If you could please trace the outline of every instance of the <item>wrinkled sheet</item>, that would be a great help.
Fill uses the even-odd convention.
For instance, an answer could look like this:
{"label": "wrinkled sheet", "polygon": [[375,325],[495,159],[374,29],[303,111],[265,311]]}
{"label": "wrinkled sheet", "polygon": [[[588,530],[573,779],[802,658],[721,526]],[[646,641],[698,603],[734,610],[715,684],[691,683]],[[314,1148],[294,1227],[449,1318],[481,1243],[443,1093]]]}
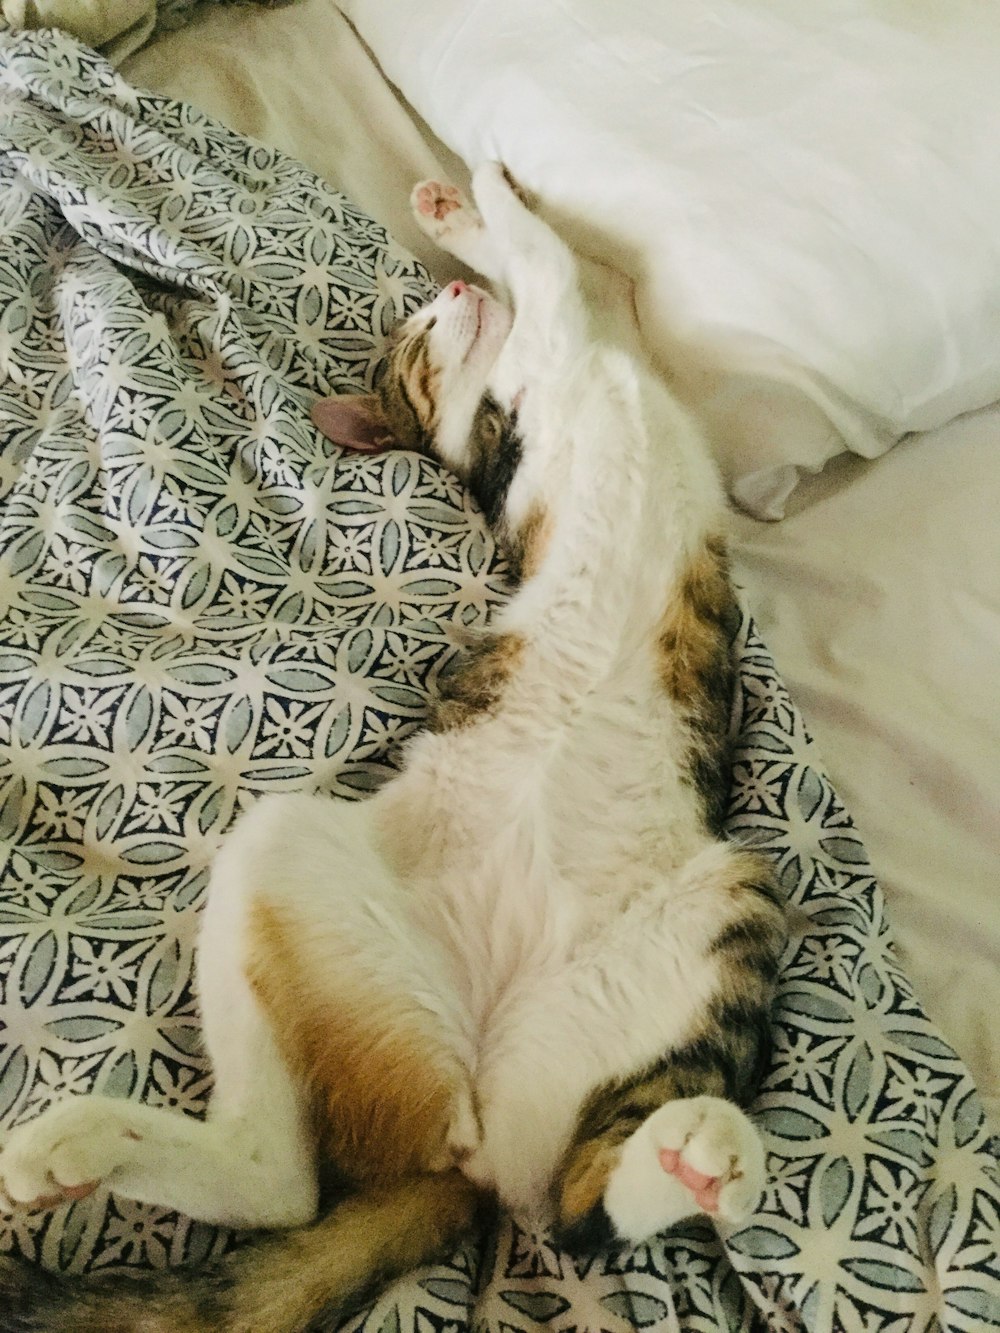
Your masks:
{"label": "wrinkled sheet", "polygon": [[[276,151],[245,141],[188,106],[133,90],[102,61],[63,36],[6,40],[0,50],[0,424],[0,585],[4,600],[0,625],[0,826],[5,858],[0,879],[0,1116],[6,1125],[34,1116],[57,1096],[94,1087],[200,1114],[211,1082],[198,1046],[190,951],[211,852],[236,811],[263,791],[305,787],[360,799],[391,772],[399,741],[416,727],[449,647],[448,625],[482,620],[504,594],[503,570],[480,518],[448,474],[413,455],[342,459],[307,423],[314,395],[369,383],[383,331],[431,290],[425,272],[349,202]],[[1000,1307],[997,1243],[1000,1193],[978,1096],[962,1063],[925,1018],[893,953],[881,895],[850,819],[816,762],[807,732],[749,618],[736,643],[740,671],[729,831],[771,853],[793,911],[777,1011],[775,1056],[754,1110],[769,1144],[769,1188],[753,1221],[720,1241],[706,1226],[680,1227],[639,1250],[578,1264],[507,1224],[440,1267],[396,1286],[356,1326],[606,1327],[773,1328],[983,1329]],[[216,1252],[229,1238],[159,1209],[101,1195],[42,1218],[1,1217],[0,1247],[76,1269],[172,1262]]]}
{"label": "wrinkled sheet", "polygon": [[904,443],[874,466],[847,459],[807,486],[795,513],[776,526],[736,519],[734,544],[738,576],[791,692],[807,717],[823,760],[857,822],[886,896],[897,946],[921,1001],[971,1067],[994,1127],[1000,1129],[1000,931],[997,867],[1000,861],[1000,712],[997,706],[996,665],[1000,658],[1000,544],[996,500],[1000,490],[1000,410],[993,408]]}

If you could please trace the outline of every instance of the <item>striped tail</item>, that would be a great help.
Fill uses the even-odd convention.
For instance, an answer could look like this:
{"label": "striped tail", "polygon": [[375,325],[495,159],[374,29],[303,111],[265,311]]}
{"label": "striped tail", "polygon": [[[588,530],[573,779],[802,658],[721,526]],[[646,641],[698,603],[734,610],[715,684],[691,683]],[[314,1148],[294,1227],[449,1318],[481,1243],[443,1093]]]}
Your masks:
{"label": "striped tail", "polygon": [[416,1176],[349,1198],[311,1227],[263,1237],[204,1270],[177,1270],[134,1277],[77,1278],[51,1274],[20,1261],[0,1258],[0,1317],[4,1333],[154,1333],[303,1333],[323,1315],[348,1315],[397,1278],[422,1265],[446,1257],[474,1224],[483,1201],[481,1193],[455,1170],[441,1175]]}

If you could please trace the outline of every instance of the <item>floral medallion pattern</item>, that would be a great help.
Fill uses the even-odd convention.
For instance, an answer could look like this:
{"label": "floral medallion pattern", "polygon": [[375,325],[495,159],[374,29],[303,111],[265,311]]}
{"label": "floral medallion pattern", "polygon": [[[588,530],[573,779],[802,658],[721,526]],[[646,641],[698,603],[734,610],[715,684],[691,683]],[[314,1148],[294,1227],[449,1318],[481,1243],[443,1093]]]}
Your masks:
{"label": "floral medallion pattern", "polygon": [[[504,568],[477,511],[446,472],[414,455],[343,459],[308,423],[316,395],[369,386],[385,331],[429,293],[427,275],[372,221],[290,159],[229,132],[191,107],[131,89],[95,54],[58,34],[0,35],[0,1124],[32,1118],[54,1099],[95,1087],[201,1115],[210,1090],[191,981],[191,950],[211,853],[238,810],[264,791],[309,788],[356,800],[386,778],[452,651],[450,629],[484,620],[505,594]],[[683,1226],[638,1249],[577,1262],[508,1223],[470,1242],[449,1263],[410,1277],[349,1323],[356,1331],[678,1329],[920,1333],[1000,1327],[1000,1198],[995,1153],[966,1070],[926,1020],[893,954],[881,896],[850,820],[821,771],[802,722],[748,618],[736,642],[740,673],[729,832],[772,855],[792,913],[769,1073],[754,1110],[770,1148],[768,1189],[752,1224],[721,1238],[705,1225]],[[158,1209],[102,1195],[46,1215],[0,1214],[0,1251],[75,1270],[201,1261],[229,1243],[226,1234]]]}

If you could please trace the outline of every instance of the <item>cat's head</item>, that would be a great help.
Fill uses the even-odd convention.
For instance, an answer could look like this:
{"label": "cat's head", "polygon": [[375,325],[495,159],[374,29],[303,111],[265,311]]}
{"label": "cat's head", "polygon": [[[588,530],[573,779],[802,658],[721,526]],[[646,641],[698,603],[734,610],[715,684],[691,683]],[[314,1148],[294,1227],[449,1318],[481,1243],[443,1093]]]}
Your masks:
{"label": "cat's head", "polygon": [[516,432],[516,410],[503,406],[496,392],[493,373],[513,322],[508,307],[478,288],[457,280],[445,287],[432,302],[402,323],[393,334],[374,395],[329,397],[313,406],[312,421],[334,442],[348,449],[376,452],[391,448],[414,449],[436,457],[467,483],[493,524],[499,523],[510,482],[520,457],[520,442]]}

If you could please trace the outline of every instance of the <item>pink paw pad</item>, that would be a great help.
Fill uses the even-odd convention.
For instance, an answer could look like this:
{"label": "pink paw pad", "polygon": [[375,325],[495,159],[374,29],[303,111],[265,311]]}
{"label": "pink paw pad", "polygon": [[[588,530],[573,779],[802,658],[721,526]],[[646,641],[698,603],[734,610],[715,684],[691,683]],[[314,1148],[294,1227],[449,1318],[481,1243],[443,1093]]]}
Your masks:
{"label": "pink paw pad", "polygon": [[453,187],[431,184],[426,184],[417,191],[415,199],[417,209],[422,214],[440,221],[450,213],[461,207],[461,198],[457,189]]}
{"label": "pink paw pad", "polygon": [[666,1148],[659,1151],[659,1162],[664,1171],[676,1177],[692,1194],[699,1208],[704,1212],[712,1214],[718,1212],[720,1191],[723,1183],[719,1177],[706,1175],[686,1163],[678,1150]]}

